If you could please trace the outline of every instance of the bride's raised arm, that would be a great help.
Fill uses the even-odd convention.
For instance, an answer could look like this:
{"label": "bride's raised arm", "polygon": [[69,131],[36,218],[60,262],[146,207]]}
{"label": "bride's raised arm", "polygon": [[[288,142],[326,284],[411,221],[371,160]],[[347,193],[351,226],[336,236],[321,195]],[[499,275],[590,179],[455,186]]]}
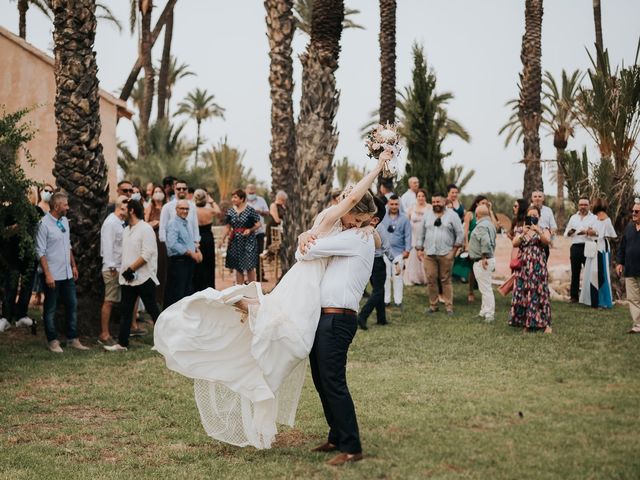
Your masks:
{"label": "bride's raised arm", "polygon": [[393,154],[390,151],[386,150],[380,154],[378,163],[376,167],[359,181],[349,193],[346,197],[341,200],[337,205],[327,210],[319,225],[312,229],[311,234],[319,236],[329,232],[335,223],[343,216],[352,210],[354,206],[358,204],[375,180],[381,171],[386,161],[390,160]]}

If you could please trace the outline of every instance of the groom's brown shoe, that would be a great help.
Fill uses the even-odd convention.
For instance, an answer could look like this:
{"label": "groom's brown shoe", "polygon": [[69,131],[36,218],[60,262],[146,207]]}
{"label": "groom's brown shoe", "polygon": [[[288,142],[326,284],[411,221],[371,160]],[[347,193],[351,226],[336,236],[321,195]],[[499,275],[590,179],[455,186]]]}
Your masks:
{"label": "groom's brown shoe", "polygon": [[337,446],[329,442],[327,442],[313,449],[310,451],[315,452],[330,452],[335,451],[337,450]]}
{"label": "groom's brown shoe", "polygon": [[341,453],[335,457],[327,462],[329,465],[336,466],[340,466],[346,463],[351,462],[361,461],[363,457],[362,453],[351,454],[345,453]]}

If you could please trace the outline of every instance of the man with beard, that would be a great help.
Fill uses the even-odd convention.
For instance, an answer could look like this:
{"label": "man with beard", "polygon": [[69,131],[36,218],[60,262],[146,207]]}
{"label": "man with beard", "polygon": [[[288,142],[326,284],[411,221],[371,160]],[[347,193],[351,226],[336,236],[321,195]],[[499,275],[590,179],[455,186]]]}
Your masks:
{"label": "man with beard", "polygon": [[571,268],[571,278],[570,295],[572,303],[577,303],[579,299],[580,287],[580,272],[586,261],[585,254],[585,243],[593,239],[589,237],[594,237],[598,234],[593,228],[593,224],[597,220],[596,216],[589,211],[590,205],[590,200],[586,197],[580,197],[578,204],[578,212],[571,216],[563,236],[571,238],[570,256]]}
{"label": "man with beard", "polygon": [[464,242],[464,234],[461,221],[457,214],[452,209],[445,209],[445,196],[441,193],[435,193],[432,197],[432,211],[427,210],[423,219],[424,225],[420,230],[416,248],[419,258],[423,261],[427,278],[427,287],[430,305],[426,313],[435,313],[438,309],[438,279],[441,283],[446,310],[448,315],[453,315],[453,290],[451,278],[452,265],[457,252]]}

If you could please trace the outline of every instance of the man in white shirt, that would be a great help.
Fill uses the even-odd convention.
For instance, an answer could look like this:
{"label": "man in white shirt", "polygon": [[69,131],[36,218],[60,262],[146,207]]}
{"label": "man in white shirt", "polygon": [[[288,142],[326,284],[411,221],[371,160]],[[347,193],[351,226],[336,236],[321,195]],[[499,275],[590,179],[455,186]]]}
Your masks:
{"label": "man in white shirt", "polygon": [[98,343],[102,345],[111,345],[116,344],[109,333],[109,322],[113,304],[120,302],[120,288],[118,277],[121,264],[122,250],[122,237],[127,210],[126,203],[129,197],[119,196],[116,200],[113,213],[109,214],[103,223],[101,230],[101,238],[100,250],[103,261],[102,266],[102,275],[105,288],[104,300],[101,310],[101,331],[98,337]]}
{"label": "man in white shirt", "polygon": [[[172,200],[166,203],[163,207],[161,211],[158,235],[161,242],[166,242],[166,238],[167,228],[170,222],[177,216],[176,209],[178,201],[187,199],[188,191],[188,187],[186,182],[182,180],[177,180],[174,187],[175,194]],[[199,244],[200,240],[199,228],[195,204],[193,202],[189,202],[190,208],[187,220],[197,246]]]}
{"label": "man in white shirt", "polygon": [[531,203],[536,206],[540,209],[540,218],[538,226],[542,229],[549,229],[553,238],[557,230],[557,226],[552,209],[544,204],[544,193],[541,191],[533,191],[531,198]]}
{"label": "man in white shirt", "polygon": [[579,299],[580,281],[580,274],[586,260],[584,253],[585,249],[585,242],[589,240],[588,237],[598,233],[594,229],[594,223],[597,219],[595,215],[590,212],[590,202],[588,197],[580,197],[578,204],[578,212],[571,216],[564,232],[564,236],[571,238],[570,256],[571,268],[571,281],[570,294],[572,303],[577,303]]}
{"label": "man in white shirt", "polygon": [[325,416],[330,429],[327,442],[313,450],[325,452],[340,450],[340,454],[329,462],[333,466],[362,459],[362,451],[354,405],[346,383],[346,364],[348,348],[357,330],[357,312],[361,298],[372,271],[375,247],[372,235],[365,236],[353,228],[339,234],[318,239],[310,246],[305,254],[296,251],[296,257],[301,260],[311,260],[331,256],[320,286],[322,310],[313,347],[310,353],[310,362],[313,381],[321,400]]}
{"label": "man in white shirt", "polygon": [[416,204],[417,200],[417,193],[420,187],[419,180],[417,177],[410,177],[408,180],[408,185],[409,189],[401,196],[401,205],[404,211],[407,212]]}
{"label": "man in white shirt", "polygon": [[104,345],[105,350],[114,352],[127,351],[135,302],[139,296],[155,323],[161,312],[156,302],[156,287],[159,283],[156,276],[157,268],[157,247],[155,234],[152,227],[144,221],[144,210],[140,201],[130,200],[127,204],[127,216],[128,226],[123,233],[122,244],[122,255],[119,279],[121,287],[121,319],[118,343],[112,346]]}
{"label": "man in white shirt", "polygon": [[[257,195],[256,190],[256,186],[253,184],[248,184],[245,188],[245,192],[247,196],[247,204],[253,208],[257,212],[260,217],[260,227],[256,232],[256,238],[258,246],[258,256],[261,254],[264,248],[265,232],[266,232],[265,225],[266,225],[264,217],[269,215],[269,207],[263,197]],[[267,281],[264,277],[264,272],[261,271],[260,262],[258,262],[256,273],[257,278],[261,281]]]}

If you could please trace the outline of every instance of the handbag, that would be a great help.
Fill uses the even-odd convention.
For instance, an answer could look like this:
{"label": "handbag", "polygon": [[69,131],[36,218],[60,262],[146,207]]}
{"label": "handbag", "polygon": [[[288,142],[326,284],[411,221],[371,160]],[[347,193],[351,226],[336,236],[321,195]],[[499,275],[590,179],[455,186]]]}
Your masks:
{"label": "handbag", "polygon": [[593,241],[586,241],[585,244],[584,252],[584,256],[587,258],[593,258],[597,256],[597,242]]}
{"label": "handbag", "polygon": [[519,256],[519,249],[514,247],[512,250],[511,258],[509,266],[512,271],[514,270],[518,270],[522,267],[522,263]]}
{"label": "handbag", "polygon": [[513,274],[504,282],[498,287],[498,291],[502,296],[506,296],[507,295],[513,290],[515,281],[515,274]]}

